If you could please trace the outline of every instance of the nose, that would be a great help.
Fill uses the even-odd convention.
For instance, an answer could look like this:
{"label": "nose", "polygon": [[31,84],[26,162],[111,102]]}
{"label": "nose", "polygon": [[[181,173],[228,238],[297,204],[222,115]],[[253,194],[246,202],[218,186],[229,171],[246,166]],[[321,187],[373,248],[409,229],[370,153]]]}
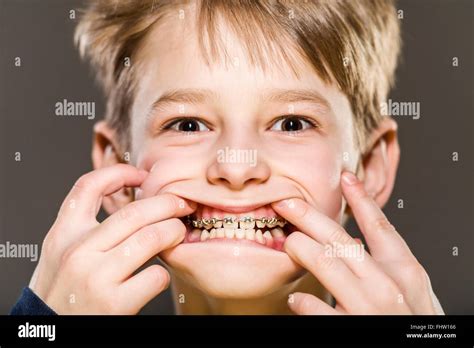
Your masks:
{"label": "nose", "polygon": [[207,173],[208,181],[213,184],[218,185],[223,185],[232,190],[241,190],[251,184],[259,184],[267,181],[270,176],[270,169],[267,163],[261,160],[258,155],[258,150],[255,148],[240,148],[228,146],[217,150],[216,159],[209,167]]}

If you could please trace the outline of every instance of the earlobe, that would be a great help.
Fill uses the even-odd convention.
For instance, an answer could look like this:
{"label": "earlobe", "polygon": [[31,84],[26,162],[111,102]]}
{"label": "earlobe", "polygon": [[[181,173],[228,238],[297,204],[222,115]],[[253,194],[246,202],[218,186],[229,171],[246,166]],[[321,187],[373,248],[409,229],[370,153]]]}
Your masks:
{"label": "earlobe", "polygon": [[[104,121],[99,121],[94,127],[94,136],[92,150],[92,160],[94,169],[98,169],[114,165],[119,163],[123,163],[118,139],[115,131]],[[103,198],[102,205],[105,210],[110,214],[112,214],[127,204],[134,200],[133,188],[124,188]]]}
{"label": "earlobe", "polygon": [[366,190],[374,199],[380,207],[384,206],[388,200],[392,192],[395,182],[400,155],[400,151],[397,134],[397,126],[393,119],[387,118],[381,122],[377,128],[372,134],[369,144],[369,149],[365,154],[362,161],[362,178]]}

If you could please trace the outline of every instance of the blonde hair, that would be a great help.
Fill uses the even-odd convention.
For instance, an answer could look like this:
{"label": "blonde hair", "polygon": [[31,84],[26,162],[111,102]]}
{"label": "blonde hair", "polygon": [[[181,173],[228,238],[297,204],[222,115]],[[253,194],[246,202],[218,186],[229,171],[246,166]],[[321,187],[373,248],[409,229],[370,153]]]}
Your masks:
{"label": "blonde hair", "polygon": [[[318,75],[326,82],[334,82],[349,99],[354,117],[357,146],[362,149],[366,138],[381,120],[380,105],[386,98],[393,83],[400,47],[400,30],[394,3],[390,0],[360,0],[356,1],[328,0],[191,0],[196,6],[196,19],[200,48],[207,65],[221,58],[222,53],[226,54],[218,29],[218,19],[223,19],[241,41],[250,62],[265,69],[269,56],[282,58],[297,72],[294,63],[294,52],[311,64]],[[163,20],[169,15],[188,10],[189,1],[165,0],[92,0],[83,12],[74,36],[82,56],[90,61],[104,90],[107,100],[105,120],[117,131],[122,145],[127,148],[131,142],[129,132],[131,108],[137,83],[137,69],[133,64],[128,68],[124,62],[127,58],[133,60],[141,43],[154,25]]]}

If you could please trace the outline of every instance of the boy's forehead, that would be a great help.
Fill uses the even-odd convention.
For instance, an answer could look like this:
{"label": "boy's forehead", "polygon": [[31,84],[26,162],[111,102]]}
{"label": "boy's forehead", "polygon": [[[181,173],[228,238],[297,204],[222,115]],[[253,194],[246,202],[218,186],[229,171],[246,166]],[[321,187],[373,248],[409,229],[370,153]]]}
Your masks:
{"label": "boy's forehead", "polygon": [[[247,51],[246,43],[239,40],[225,24],[219,24],[219,37],[221,41],[223,50],[217,53],[208,65],[204,59],[203,48],[199,43],[197,26],[192,22],[181,20],[177,17],[170,16],[156,24],[143,41],[136,59],[142,70],[139,74],[139,89],[150,88],[155,91],[182,88],[197,88],[206,87],[215,89],[219,93],[249,91],[249,88],[259,90],[275,88],[300,89],[310,89],[318,90],[322,94],[331,94],[330,87],[318,75],[308,62],[298,55],[296,51],[292,53],[294,57],[292,66],[283,58],[269,52],[264,52],[266,65],[262,67],[253,63]],[[288,43],[287,51],[291,52],[294,48]],[[298,70],[298,77],[294,72],[295,66]]]}

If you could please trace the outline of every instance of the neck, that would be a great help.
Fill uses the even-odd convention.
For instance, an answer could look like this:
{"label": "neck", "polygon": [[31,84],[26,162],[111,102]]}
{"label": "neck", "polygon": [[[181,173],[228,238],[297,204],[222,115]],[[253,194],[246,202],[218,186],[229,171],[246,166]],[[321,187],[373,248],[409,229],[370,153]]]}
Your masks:
{"label": "neck", "polygon": [[315,278],[309,274],[306,275],[292,283],[286,285],[274,292],[261,298],[245,299],[226,299],[210,297],[177,276],[172,275],[172,290],[177,314],[192,315],[263,315],[280,314],[278,315],[292,314],[287,304],[288,296],[294,292],[303,292],[313,294],[330,304],[331,298],[329,294]]}

